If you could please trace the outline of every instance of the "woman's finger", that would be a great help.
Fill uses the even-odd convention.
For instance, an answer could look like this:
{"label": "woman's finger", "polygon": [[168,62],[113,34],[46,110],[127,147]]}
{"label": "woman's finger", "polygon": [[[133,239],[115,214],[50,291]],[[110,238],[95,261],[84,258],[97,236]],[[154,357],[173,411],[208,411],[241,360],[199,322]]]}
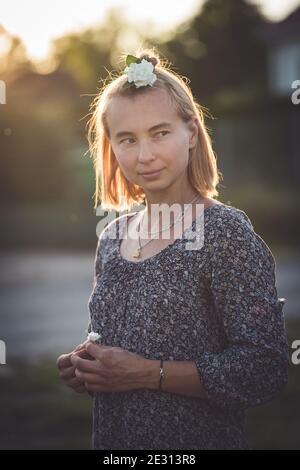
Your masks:
{"label": "woman's finger", "polygon": [[91,360],[95,360],[95,358],[88,354],[88,353],[85,348],[74,352],[72,355],[73,356],[77,356],[82,358]]}
{"label": "woman's finger", "polygon": [[112,387],[107,384],[103,383],[99,384],[95,384],[87,382],[85,382],[85,387],[87,392],[91,394],[91,396],[94,396],[92,395],[93,393],[97,393],[106,392],[104,393],[115,391]]}
{"label": "woman's finger", "polygon": [[75,377],[68,379],[65,382],[68,387],[74,388],[82,386],[84,383],[84,382],[80,380],[75,376]]}
{"label": "woman's finger", "polygon": [[71,358],[71,354],[73,353],[68,353],[70,354],[64,354],[58,357],[57,361],[57,365],[58,369],[63,369],[63,368],[72,366],[72,364],[70,360]]}
{"label": "woman's finger", "polygon": [[83,372],[77,369],[75,369],[75,374],[79,381],[82,382],[87,382],[93,384],[99,384],[107,382],[102,378],[101,378],[99,374],[95,374],[91,373]]}
{"label": "woman's finger", "polygon": [[73,351],[74,352],[84,348],[84,343],[82,343],[77,346],[76,347]]}
{"label": "woman's finger", "polygon": [[88,355],[88,354],[85,348],[87,341],[85,341],[85,342],[78,345],[74,350],[69,353],[63,354],[58,357],[56,363],[58,369],[64,369],[64,368],[72,366],[71,359],[70,361],[72,354],[80,355],[78,356],[83,357],[87,359],[89,358],[93,359],[92,356]]}
{"label": "woman's finger", "polygon": [[73,366],[65,368],[60,371],[60,376],[63,380],[76,377],[75,372],[75,368],[76,367]]}
{"label": "woman's finger", "polygon": [[84,372],[96,373],[97,374],[100,370],[100,365],[99,361],[85,359],[76,355],[71,356],[71,361],[74,366],[81,371]]}

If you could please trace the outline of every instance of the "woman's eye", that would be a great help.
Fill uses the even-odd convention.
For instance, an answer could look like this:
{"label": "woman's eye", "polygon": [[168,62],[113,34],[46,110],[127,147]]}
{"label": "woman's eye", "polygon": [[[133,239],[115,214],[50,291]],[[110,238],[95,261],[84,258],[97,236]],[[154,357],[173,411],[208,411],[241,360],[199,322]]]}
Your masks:
{"label": "woman's eye", "polygon": [[168,131],[161,131],[157,134],[167,134],[170,132]]}
{"label": "woman's eye", "polygon": [[[167,134],[170,132],[168,131],[161,131],[159,132],[155,135],[163,134]],[[129,140],[133,140],[135,139],[128,138],[126,139],[124,139],[119,142],[121,143],[125,142]]]}

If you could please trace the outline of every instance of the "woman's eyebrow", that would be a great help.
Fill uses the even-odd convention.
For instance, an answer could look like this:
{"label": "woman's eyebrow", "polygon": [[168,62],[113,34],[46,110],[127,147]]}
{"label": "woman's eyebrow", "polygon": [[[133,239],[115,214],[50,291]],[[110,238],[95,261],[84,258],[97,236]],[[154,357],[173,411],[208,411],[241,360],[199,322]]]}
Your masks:
{"label": "woman's eyebrow", "polygon": [[[157,129],[163,127],[171,127],[171,123],[166,122],[162,122],[162,123],[157,124],[149,129],[148,130],[149,132]],[[131,135],[135,133],[128,131],[121,131],[117,133],[116,134],[115,138],[119,138],[126,135]]]}

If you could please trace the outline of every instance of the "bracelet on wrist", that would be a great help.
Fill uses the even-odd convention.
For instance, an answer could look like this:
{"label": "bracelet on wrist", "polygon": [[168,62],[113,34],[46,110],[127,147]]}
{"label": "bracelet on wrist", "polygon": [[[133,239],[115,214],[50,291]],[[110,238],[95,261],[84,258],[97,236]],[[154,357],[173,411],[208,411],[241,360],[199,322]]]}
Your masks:
{"label": "bracelet on wrist", "polygon": [[163,366],[163,361],[161,358],[160,367],[160,378],[158,390],[161,391],[162,391],[162,381],[165,376],[165,374]]}

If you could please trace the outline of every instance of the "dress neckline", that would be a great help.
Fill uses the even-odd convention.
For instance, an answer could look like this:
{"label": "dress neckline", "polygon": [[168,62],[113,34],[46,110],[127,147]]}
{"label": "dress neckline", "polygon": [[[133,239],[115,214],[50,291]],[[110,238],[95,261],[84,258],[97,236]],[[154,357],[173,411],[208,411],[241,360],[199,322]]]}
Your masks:
{"label": "dress neckline", "polygon": [[[123,237],[118,237],[117,242],[117,254],[119,258],[123,263],[131,265],[144,265],[151,262],[155,261],[167,253],[171,249],[176,246],[178,242],[184,239],[184,235],[190,230],[194,228],[196,221],[206,213],[212,209],[217,206],[223,207],[226,205],[218,202],[207,207],[203,209],[200,215],[193,220],[190,226],[185,229],[182,233],[180,238],[176,238],[173,242],[169,244],[164,248],[152,256],[144,259],[140,261],[133,261],[123,257],[120,248]],[[125,221],[128,221],[130,217],[132,217],[140,211],[136,211],[131,214],[127,214],[124,218]],[[122,235],[124,234],[123,229],[126,229],[127,224],[122,225]]]}

